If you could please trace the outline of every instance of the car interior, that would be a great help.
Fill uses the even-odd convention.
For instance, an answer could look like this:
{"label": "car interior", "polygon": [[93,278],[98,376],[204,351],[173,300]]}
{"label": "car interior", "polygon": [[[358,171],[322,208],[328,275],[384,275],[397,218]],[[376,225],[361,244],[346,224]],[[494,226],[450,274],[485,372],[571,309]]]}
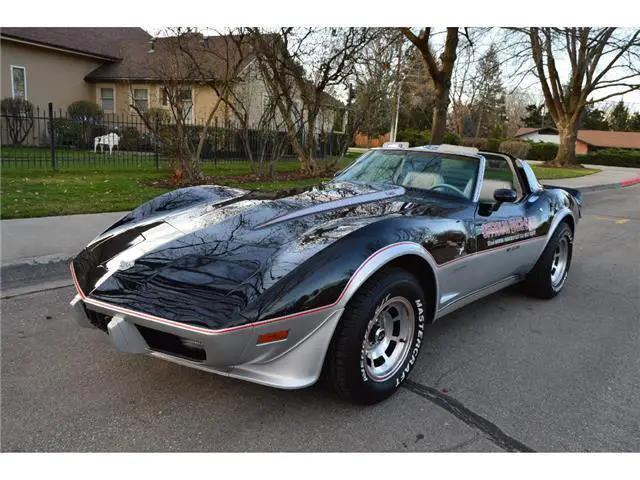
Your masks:
{"label": "car interior", "polygon": [[495,203],[494,194],[497,189],[510,189],[516,191],[518,201],[523,197],[523,190],[511,161],[503,155],[487,153],[482,153],[486,160],[484,176],[479,199],[480,203]]}

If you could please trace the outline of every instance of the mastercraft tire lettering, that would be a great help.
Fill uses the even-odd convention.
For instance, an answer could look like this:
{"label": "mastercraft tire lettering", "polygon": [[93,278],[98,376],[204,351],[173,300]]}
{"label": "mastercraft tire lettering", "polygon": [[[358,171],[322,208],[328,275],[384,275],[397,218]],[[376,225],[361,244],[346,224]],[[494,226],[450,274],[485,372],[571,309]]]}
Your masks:
{"label": "mastercraft tire lettering", "polygon": [[424,295],[416,278],[405,270],[391,267],[379,271],[364,284],[349,303],[333,338],[327,357],[325,366],[328,377],[336,391],[352,402],[362,404],[371,404],[379,402],[392,395],[407,377],[416,362],[424,340],[425,316],[426,311]]}

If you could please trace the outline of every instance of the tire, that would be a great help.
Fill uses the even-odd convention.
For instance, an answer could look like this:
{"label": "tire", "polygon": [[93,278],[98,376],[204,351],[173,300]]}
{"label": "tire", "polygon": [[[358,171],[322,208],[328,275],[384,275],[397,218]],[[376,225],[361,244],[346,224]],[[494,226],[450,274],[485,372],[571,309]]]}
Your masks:
{"label": "tire", "polygon": [[[543,299],[550,299],[558,295],[565,285],[571,263],[573,244],[573,237],[571,229],[567,223],[563,222],[556,229],[549,242],[535,266],[527,276],[524,282],[524,289],[526,293],[535,297]],[[564,264],[562,258],[564,250]],[[558,270],[562,265],[562,271]]]}
{"label": "tire", "polygon": [[423,342],[425,315],[429,310],[419,283],[413,275],[403,269],[393,267],[382,270],[370,278],[358,291],[350,301],[335,332],[327,354],[326,377],[334,391],[353,403],[369,405],[380,402],[392,395],[406,378],[416,361]]}

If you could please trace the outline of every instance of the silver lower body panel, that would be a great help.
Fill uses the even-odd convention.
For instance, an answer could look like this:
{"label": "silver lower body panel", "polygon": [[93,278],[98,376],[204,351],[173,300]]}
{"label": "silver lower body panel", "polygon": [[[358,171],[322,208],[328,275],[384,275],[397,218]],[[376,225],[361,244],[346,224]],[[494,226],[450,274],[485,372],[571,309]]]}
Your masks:
{"label": "silver lower body panel", "polygon": [[[112,311],[102,306],[91,305],[90,301],[77,294],[71,302],[77,322],[83,327],[94,327],[85,309],[110,317],[106,326],[110,341],[119,350],[126,353],[148,355],[192,368],[282,389],[296,389],[310,386],[318,380],[332,335],[343,312],[343,308],[334,307],[285,318],[276,322],[256,325],[220,333],[214,331],[196,330],[158,322],[131,314]],[[141,333],[143,329],[161,332],[178,337],[180,341],[204,351],[202,359],[193,359],[164,350],[150,344]],[[285,340],[261,344],[257,342],[261,335],[287,329],[288,335]]]}

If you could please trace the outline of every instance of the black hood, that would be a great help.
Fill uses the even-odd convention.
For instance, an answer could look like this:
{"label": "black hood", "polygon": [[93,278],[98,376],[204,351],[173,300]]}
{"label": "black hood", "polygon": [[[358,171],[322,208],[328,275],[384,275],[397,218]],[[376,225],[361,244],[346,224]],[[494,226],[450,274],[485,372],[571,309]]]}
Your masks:
{"label": "black hood", "polygon": [[[461,205],[445,201],[416,199],[401,187],[332,182],[294,195],[267,194],[221,187],[199,187],[177,190],[157,198],[133,211],[89,244],[74,260],[73,267],[80,287],[85,295],[101,301],[168,319],[215,328],[233,326],[253,321],[262,312],[251,304],[277,283],[311,258],[319,258],[331,246],[368,226],[418,211],[420,218],[446,216]],[[350,254],[335,246],[331,258],[340,263],[340,256]],[[370,238],[361,233],[364,242],[374,246]],[[382,241],[382,236],[376,234],[376,241]]]}
{"label": "black hood", "polygon": [[344,183],[333,183],[290,196],[266,199],[271,195],[217,187],[210,191],[205,187],[186,189],[181,196],[173,192],[168,202],[161,197],[139,208],[107,230],[82,251],[74,261],[75,274],[84,294],[105,302],[131,307],[166,318],[200,324],[206,310],[206,324],[210,326],[225,324],[257,296],[293,269],[323,248],[364,225],[402,210],[404,189],[397,187],[377,187]]}

